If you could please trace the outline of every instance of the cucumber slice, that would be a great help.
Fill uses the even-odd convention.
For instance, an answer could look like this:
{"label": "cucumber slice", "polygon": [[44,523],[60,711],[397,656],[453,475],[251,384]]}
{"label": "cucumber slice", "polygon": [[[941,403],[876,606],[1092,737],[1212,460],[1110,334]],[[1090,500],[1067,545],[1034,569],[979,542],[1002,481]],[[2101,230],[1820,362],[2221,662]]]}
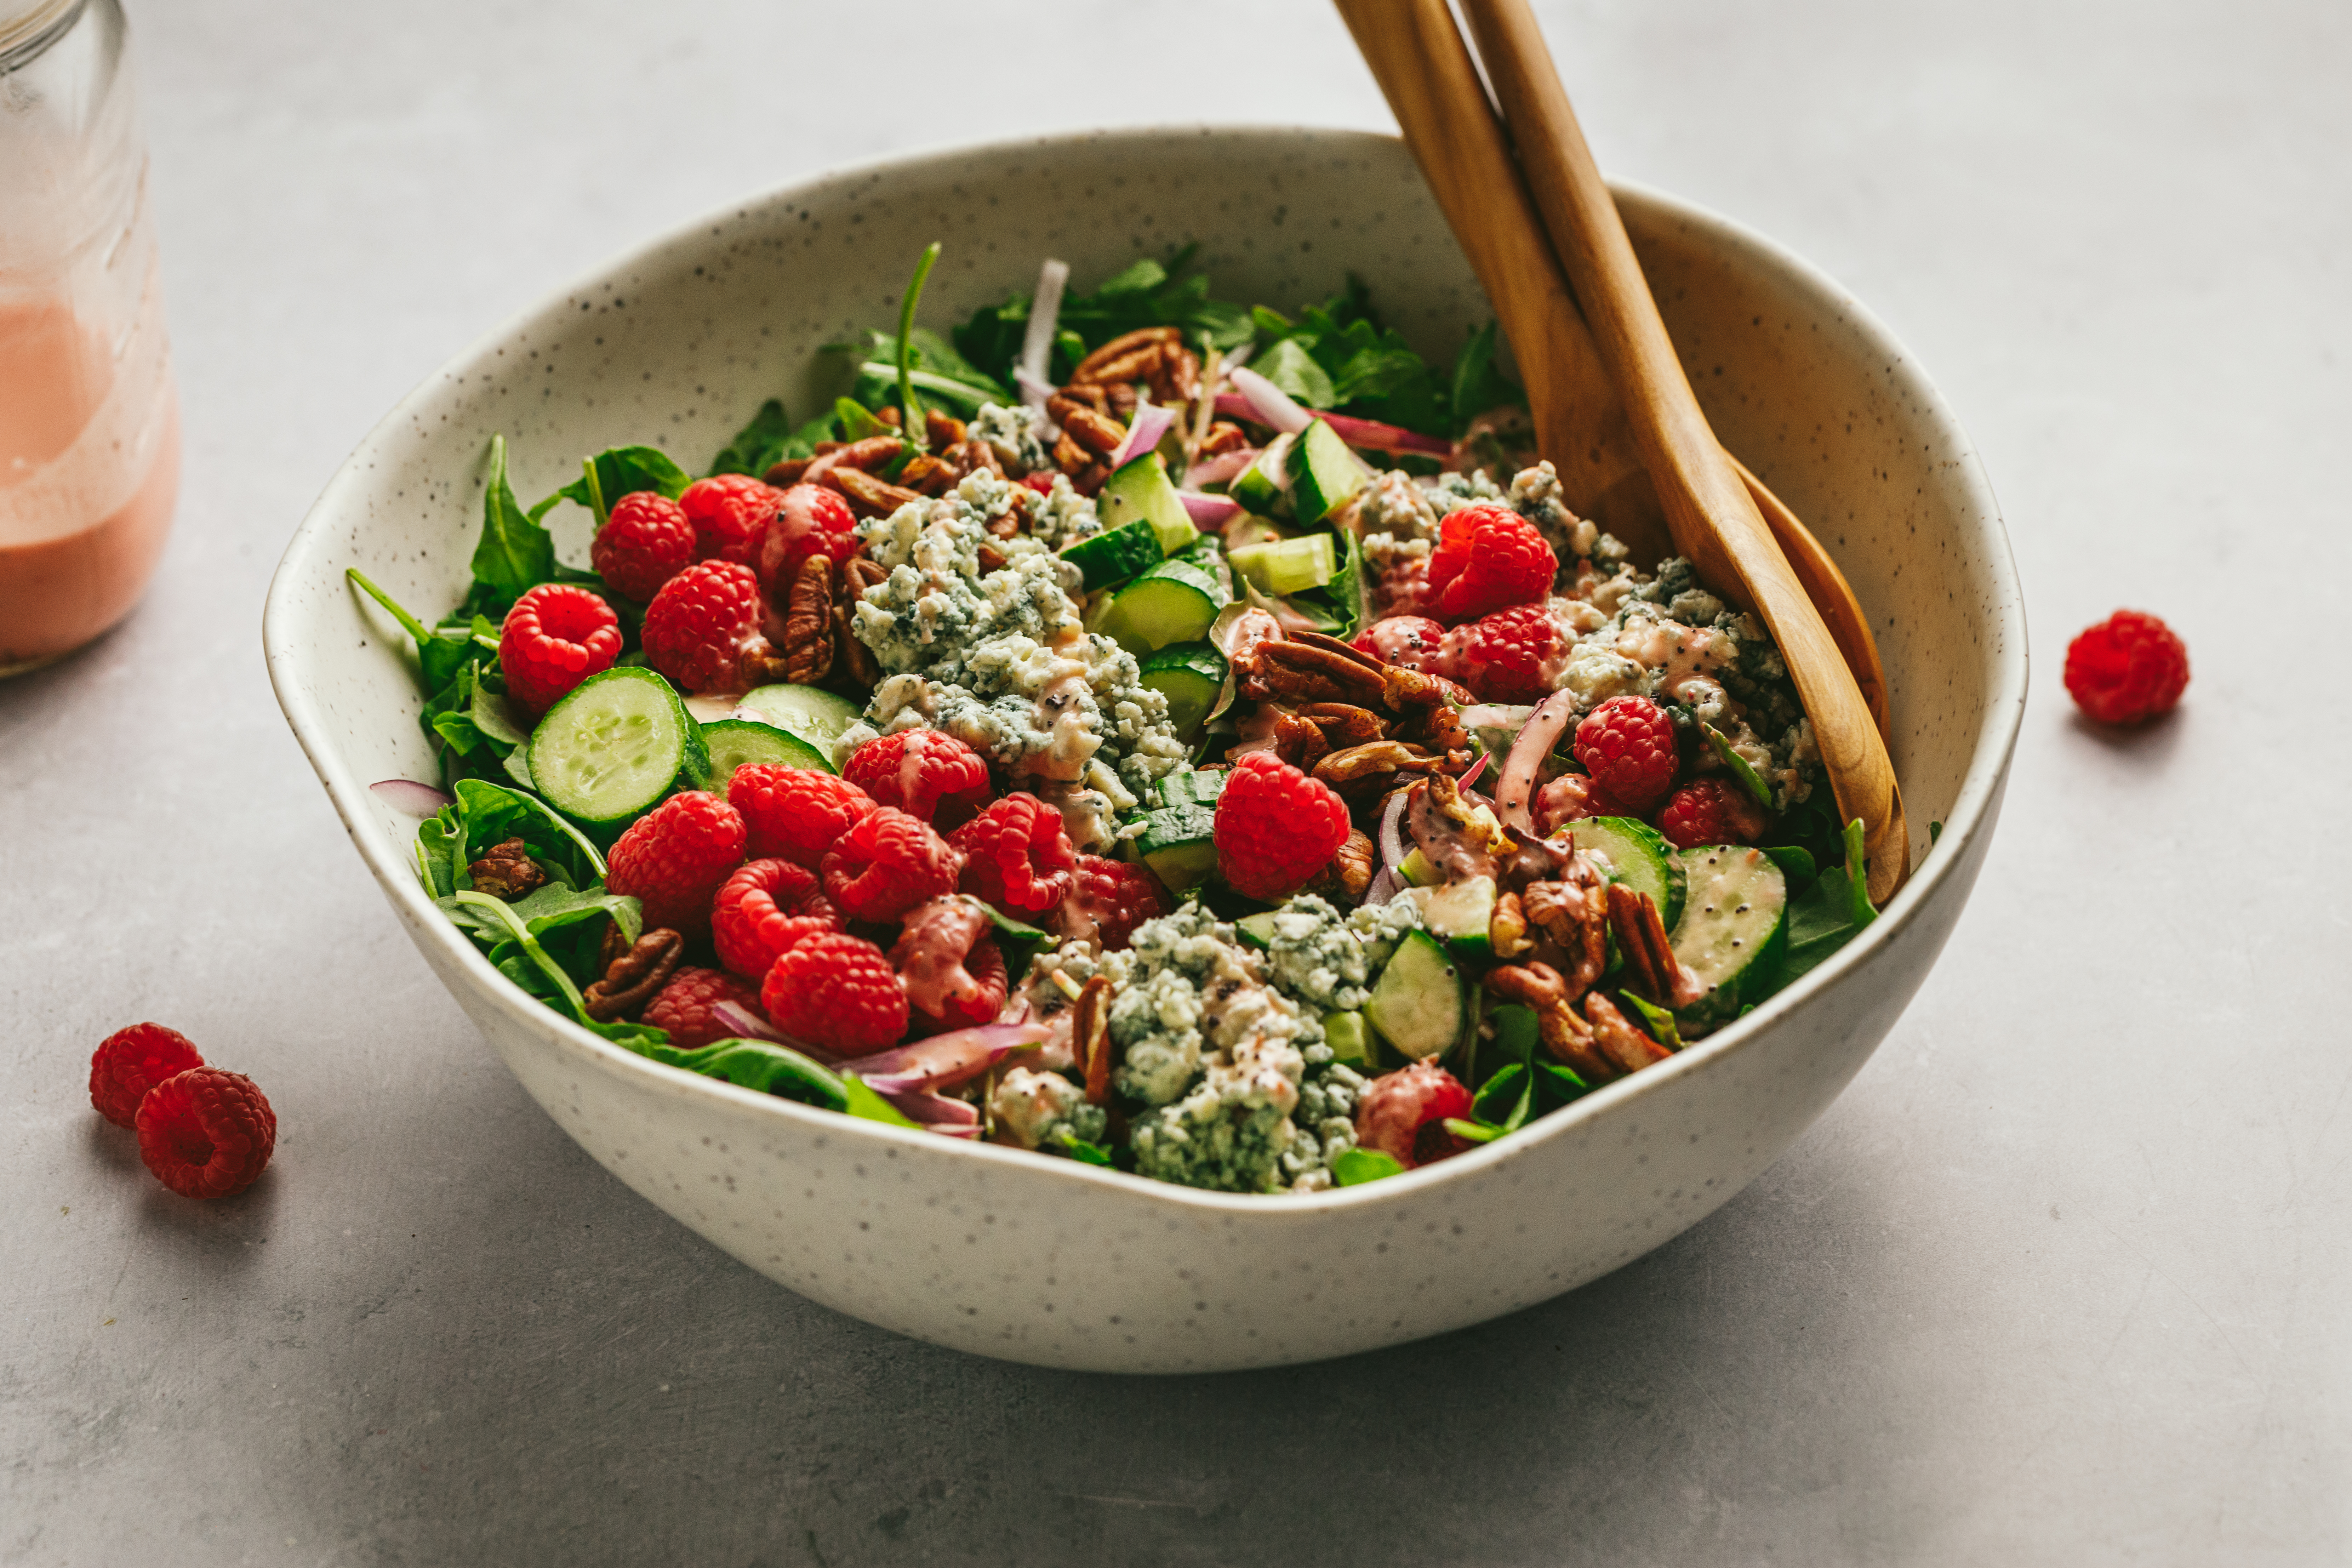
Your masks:
{"label": "cucumber slice", "polygon": [[1332,1050],[1336,1060],[1348,1064],[1370,1065],[1370,1044],[1362,1012],[1359,1011],[1328,1012],[1323,1018],[1326,1042]]}
{"label": "cucumber slice", "polygon": [[1294,515],[1303,526],[1319,523],[1357,494],[1369,482],[1363,466],[1327,422],[1319,419],[1311,423],[1286,456],[1286,463]]}
{"label": "cucumber slice", "polygon": [[1408,1058],[1417,1059],[1441,1054],[1454,1046],[1462,1029],[1466,988],[1458,964],[1427,931],[1407,931],[1373,986],[1363,1012],[1366,1020]]}
{"label": "cucumber slice", "polygon": [[1228,554],[1232,565],[1263,591],[1274,595],[1285,595],[1328,584],[1338,574],[1338,556],[1333,537],[1329,532],[1318,532],[1300,537],[1233,548]]}
{"label": "cucumber slice", "polygon": [[1406,893],[1421,907],[1425,928],[1460,955],[1482,961],[1492,957],[1490,924],[1497,900],[1497,886],[1491,877],[1480,876],[1437,888],[1411,887]]}
{"label": "cucumber slice", "polygon": [[1670,940],[1676,957],[1708,987],[1706,994],[1677,1015],[1684,1023],[1714,1024],[1735,1016],[1743,1006],[1766,995],[1778,977],[1787,936],[1787,881],[1779,865],[1760,849],[1737,845],[1697,847],[1681,852],[1688,880],[1687,899]]}
{"label": "cucumber slice", "polygon": [[1078,541],[1062,549],[1061,555],[1080,568],[1085,591],[1090,592],[1128,580],[1159,562],[1163,555],[1157,531],[1149,521],[1139,519]]}
{"label": "cucumber slice", "polygon": [[1214,807],[1231,774],[1225,769],[1205,770],[1187,769],[1165,776],[1152,786],[1152,798],[1158,805],[1173,806],[1192,805]]}
{"label": "cucumber slice", "polygon": [[1252,513],[1270,517],[1286,510],[1288,487],[1287,458],[1297,438],[1291,433],[1278,434],[1261,453],[1258,458],[1228,486],[1228,495]]}
{"label": "cucumber slice", "polygon": [[648,810],[677,784],[699,789],[709,777],[709,757],[699,726],[689,717],[676,691],[656,671],[639,667],[616,667],[586,679],[551,708],[531,734],[528,768],[544,798],[569,817],[587,824],[618,823]]}
{"label": "cucumber slice", "polygon": [[860,705],[833,692],[814,687],[785,682],[757,687],[739,700],[737,708],[752,710],[765,721],[793,735],[828,755],[834,741],[863,717]]}
{"label": "cucumber slice", "polygon": [[1200,533],[1186,511],[1159,453],[1153,451],[1130,460],[1111,474],[1097,495],[1098,514],[1106,531],[1139,519],[1151,524],[1164,554],[1173,555],[1193,544]]}
{"label": "cucumber slice", "polygon": [[1409,850],[1398,868],[1401,879],[1410,887],[1433,889],[1443,885],[1444,874],[1423,852],[1417,845]]}
{"label": "cucumber slice", "polygon": [[1139,658],[1171,644],[1201,642],[1228,599],[1213,574],[1186,561],[1163,560],[1099,602],[1089,618],[1088,628],[1109,637]]}
{"label": "cucumber slice", "polygon": [[1197,731],[1222,692],[1227,667],[1225,658],[1207,641],[1171,644],[1148,655],[1140,661],[1139,682],[1145,688],[1160,691],[1168,700],[1170,718],[1181,737],[1189,739]]}
{"label": "cucumber slice", "polygon": [[1179,892],[1203,883],[1216,868],[1213,807],[1192,803],[1158,807],[1147,813],[1145,831],[1135,840],[1137,855],[1171,889]]}
{"label": "cucumber slice", "polygon": [[1673,931],[1685,903],[1687,879],[1681,858],[1670,842],[1646,823],[1632,818],[1604,817],[1576,820],[1568,830],[1577,847],[1602,861],[1626,886],[1653,898],[1666,931]]}
{"label": "cucumber slice", "polygon": [[1244,917],[1234,922],[1238,935],[1244,944],[1263,951],[1270,949],[1275,933],[1276,911],[1266,910]]}
{"label": "cucumber slice", "polygon": [[1267,519],[1253,514],[1245,513],[1229,522],[1222,536],[1229,557],[1232,550],[1260,543],[1276,542],[1291,536],[1284,528]]}
{"label": "cucumber slice", "polygon": [[702,725],[702,734],[709,757],[709,779],[714,792],[723,793],[738,767],[754,763],[771,763],[793,768],[829,773],[834,771],[826,754],[807,742],[776,726],[756,721],[723,720]]}

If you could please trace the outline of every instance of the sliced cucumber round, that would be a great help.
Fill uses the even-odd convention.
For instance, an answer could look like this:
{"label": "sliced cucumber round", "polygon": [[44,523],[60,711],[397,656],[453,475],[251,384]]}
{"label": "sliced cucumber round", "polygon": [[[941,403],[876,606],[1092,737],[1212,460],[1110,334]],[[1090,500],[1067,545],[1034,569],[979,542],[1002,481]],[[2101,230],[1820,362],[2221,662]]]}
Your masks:
{"label": "sliced cucumber round", "polygon": [[1197,731],[1222,692],[1228,663],[1210,642],[1198,641],[1171,644],[1149,654],[1140,660],[1139,683],[1148,689],[1160,691],[1167,699],[1170,718],[1180,736],[1188,739]]}
{"label": "sliced cucumber round", "polygon": [[1168,560],[1160,562],[1097,604],[1088,627],[1111,637],[1139,658],[1171,644],[1201,641],[1228,599],[1213,574],[1189,562]]}
{"label": "sliced cucumber round", "polygon": [[1311,525],[1321,521],[1349,500],[1370,481],[1364,467],[1327,422],[1319,419],[1309,425],[1286,455],[1286,463],[1294,513],[1299,523]]}
{"label": "sliced cucumber round", "polygon": [[736,707],[753,710],[761,720],[801,739],[817,751],[829,752],[834,741],[863,717],[861,706],[839,695],[815,687],[781,682],[756,688],[740,700]]}
{"label": "sliced cucumber round", "polygon": [[1786,879],[1779,865],[1761,850],[1745,846],[1728,845],[1690,848],[1680,853],[1689,881],[1686,900],[1670,940],[1675,955],[1708,987],[1705,995],[1677,1015],[1685,1021],[1712,1024],[1734,1017],[1742,1007],[1767,995],[1777,980],[1786,942],[1788,902]]}
{"label": "sliced cucumber round", "polygon": [[528,769],[542,795],[562,814],[586,824],[623,822],[649,809],[676,785],[701,788],[709,778],[709,756],[700,728],[687,712],[676,690],[656,672],[642,667],[615,667],[587,679],[551,707],[530,735]]}
{"label": "sliced cucumber round", "polygon": [[1687,881],[1685,868],[1675,847],[1651,826],[1635,818],[1599,817],[1580,820],[1569,825],[1569,832],[1578,848],[1602,861],[1625,885],[1652,898],[1666,931],[1673,931],[1685,905]]}
{"label": "sliced cucumber round", "polygon": [[1126,581],[1162,560],[1163,552],[1158,532],[1148,520],[1139,518],[1080,540],[1064,548],[1059,554],[1080,568],[1084,590],[1089,593]]}
{"label": "sliced cucumber round", "polygon": [[710,788],[722,794],[739,767],[754,763],[776,764],[793,768],[830,773],[834,771],[827,754],[800,737],[768,723],[743,720],[726,720],[702,725],[703,738],[709,752]]}
{"label": "sliced cucumber round", "polygon": [[1328,584],[1338,574],[1338,553],[1332,534],[1318,532],[1294,538],[1233,548],[1228,553],[1232,566],[1265,593],[1280,595]]}
{"label": "sliced cucumber round", "polygon": [[1198,528],[1192,521],[1158,452],[1152,451],[1132,459],[1117,470],[1102,485],[1097,498],[1098,513],[1106,530],[1114,530],[1133,519],[1142,519],[1153,527],[1164,554],[1174,555],[1199,539]]}
{"label": "sliced cucumber round", "polygon": [[1408,931],[1375,982],[1363,1012],[1366,1020],[1406,1058],[1417,1059],[1441,1054],[1454,1047],[1462,1031],[1466,989],[1460,968],[1437,940],[1423,931]]}
{"label": "sliced cucumber round", "polygon": [[1405,893],[1420,906],[1426,929],[1459,956],[1483,961],[1492,957],[1491,924],[1498,896],[1497,885],[1492,877],[1475,876],[1463,880],[1433,887],[1412,886]]}

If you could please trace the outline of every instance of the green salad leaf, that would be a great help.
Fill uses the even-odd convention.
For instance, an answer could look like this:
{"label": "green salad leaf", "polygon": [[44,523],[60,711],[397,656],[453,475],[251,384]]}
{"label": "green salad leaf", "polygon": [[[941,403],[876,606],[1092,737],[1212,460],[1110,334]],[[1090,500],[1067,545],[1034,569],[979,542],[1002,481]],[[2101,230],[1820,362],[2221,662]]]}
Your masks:
{"label": "green salad leaf", "polygon": [[1357,1185],[1402,1173],[1405,1167],[1392,1156],[1381,1152],[1359,1147],[1345,1151],[1331,1163],[1332,1178],[1339,1187]]}
{"label": "green salad leaf", "polygon": [[761,1092],[837,1111],[846,1110],[850,1097],[845,1079],[803,1054],[773,1041],[731,1038],[688,1049],[655,1042],[640,1047],[640,1053],[653,1060]]}
{"label": "green salad leaf", "polygon": [[[562,500],[568,500],[592,511],[601,525],[612,504],[626,494],[650,490],[675,500],[694,480],[667,453],[647,446],[624,446],[601,451],[584,464],[583,476],[534,505],[529,516],[534,523]],[[552,572],[528,584],[551,580]]]}
{"label": "green salad leaf", "polygon": [[551,537],[534,516],[525,515],[509,481],[506,442],[500,434],[491,439],[488,474],[485,490],[483,531],[471,559],[471,571],[476,581],[510,602],[534,585],[551,579],[557,568]]}
{"label": "green salad leaf", "polygon": [[731,473],[760,477],[776,463],[791,456],[813,456],[814,442],[828,437],[811,437],[809,443],[813,452],[794,453],[788,450],[797,435],[790,422],[782,401],[772,398],[763,402],[751,420],[717,455],[708,474],[712,477]]}

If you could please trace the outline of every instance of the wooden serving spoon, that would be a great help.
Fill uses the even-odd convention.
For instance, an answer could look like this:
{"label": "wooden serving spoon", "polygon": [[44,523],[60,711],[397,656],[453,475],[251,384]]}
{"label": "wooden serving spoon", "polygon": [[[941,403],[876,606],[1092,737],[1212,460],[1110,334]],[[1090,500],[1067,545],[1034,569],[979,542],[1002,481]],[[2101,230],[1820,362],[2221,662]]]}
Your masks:
{"label": "wooden serving spoon", "polygon": [[[1486,57],[1528,163],[1524,181],[1444,0],[1336,0],[1513,344],[1536,416],[1538,449],[1553,459],[1579,508],[1638,545],[1654,541],[1659,510],[1675,545],[1706,578],[1753,605],[1778,641],[1807,711],[1843,816],[1864,820],[1873,900],[1884,902],[1908,872],[1907,833],[1881,724],[1862,693],[1864,676],[1884,695],[1865,619],[1825,551],[1775,497],[1762,511],[1745,474],[1717,444],[1691,392],[1622,227],[1523,2],[1515,6],[1524,31],[1498,13]],[[1569,265],[1565,282],[1537,215],[1540,207]],[[1564,283],[1572,282],[1593,312],[1597,331],[1578,310]],[[1478,27],[1481,0],[1465,0]],[[1790,542],[1786,556],[1769,513]]]}

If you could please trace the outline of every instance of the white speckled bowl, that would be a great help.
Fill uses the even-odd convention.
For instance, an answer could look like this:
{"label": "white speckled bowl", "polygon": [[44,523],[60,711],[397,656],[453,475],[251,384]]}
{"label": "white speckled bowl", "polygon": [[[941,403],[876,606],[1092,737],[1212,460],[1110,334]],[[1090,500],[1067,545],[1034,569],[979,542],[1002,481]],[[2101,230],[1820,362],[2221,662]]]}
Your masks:
{"label": "white speckled bowl", "polygon": [[789,1288],[886,1328],[987,1355],[1067,1368],[1172,1373],[1297,1363],[1391,1344],[1476,1322],[1568,1290],[1645,1253],[1707,1215],[1770,1163],[1827,1106],[1889,1029],[1940,951],[1975,881],[1997,815],[2027,684],[2021,597],[1994,500],[1961,427],[1897,342],[1828,278],[1726,220],[1649,193],[1626,191],[1627,220],[1717,428],[1825,538],[1874,617],[1894,694],[1895,753],[1919,846],[1938,818],[1943,837],[1884,918],[1836,959],[1736,1026],[1496,1146],[1374,1186],[1297,1199],[1220,1195],[849,1120],[651,1064],[571,1025],[509,984],[424,897],[411,869],[414,825],[366,792],[370,780],[432,773],[402,636],[344,585],[350,564],[428,613],[465,589],[489,436],[504,432],[526,498],[570,478],[582,454],[626,440],[658,443],[698,469],[762,398],[782,393],[797,416],[819,406],[814,350],[892,319],[898,288],[923,242],[947,242],[923,314],[939,326],[1031,281],[1042,255],[1065,257],[1080,280],[1194,241],[1220,296],[1286,306],[1318,298],[1358,269],[1382,311],[1425,352],[1448,357],[1486,307],[1407,153],[1394,139],[1334,131],[1213,129],[1097,134],[923,157],[814,180],[719,213],[572,286],[450,362],[365,437],[296,533],[270,591],[263,635],[287,718],[415,942],[529,1091],[604,1166],[680,1221]]}

